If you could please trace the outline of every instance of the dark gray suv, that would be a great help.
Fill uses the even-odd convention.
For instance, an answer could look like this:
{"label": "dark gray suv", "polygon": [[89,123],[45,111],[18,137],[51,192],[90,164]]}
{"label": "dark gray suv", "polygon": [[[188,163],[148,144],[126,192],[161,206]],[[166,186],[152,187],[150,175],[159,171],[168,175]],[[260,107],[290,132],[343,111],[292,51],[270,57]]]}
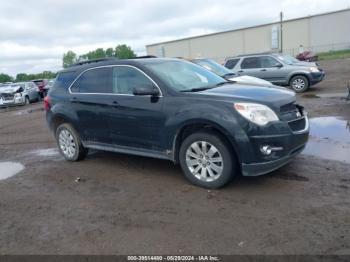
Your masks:
{"label": "dark gray suv", "polygon": [[144,156],[169,160],[180,164],[185,175],[193,184],[209,188],[217,188],[227,184],[235,175],[256,176],[268,173],[284,165],[302,151],[307,143],[309,132],[309,124],[307,116],[302,107],[297,104],[295,93],[279,87],[244,85],[228,81],[198,65],[183,60],[150,58],[146,59],[116,60],[114,59],[87,61],[77,64],[59,72],[54,84],[44,101],[47,121],[55,136],[60,153],[69,161],[83,160],[89,149],[96,149]]}
{"label": "dark gray suv", "polygon": [[300,93],[306,91],[311,86],[323,80],[325,73],[316,63],[310,62],[302,62],[289,55],[277,53],[269,53],[265,54],[257,54],[228,58],[225,63],[225,67],[229,68],[235,73],[241,75],[245,75],[257,77],[268,81],[276,85],[289,86],[296,92]]}

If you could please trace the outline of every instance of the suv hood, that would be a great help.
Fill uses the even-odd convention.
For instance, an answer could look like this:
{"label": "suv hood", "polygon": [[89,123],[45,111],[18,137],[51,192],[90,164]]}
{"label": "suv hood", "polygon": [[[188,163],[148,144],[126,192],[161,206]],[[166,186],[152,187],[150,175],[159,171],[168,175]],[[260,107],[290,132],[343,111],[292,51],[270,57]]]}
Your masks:
{"label": "suv hood", "polygon": [[13,86],[9,87],[6,87],[0,88],[0,93],[11,94],[19,91],[20,87],[21,86]]}
{"label": "suv hood", "polygon": [[258,78],[250,76],[243,75],[245,76],[235,76],[228,79],[228,80],[233,81],[239,84],[247,84],[263,86],[272,86],[272,83],[269,82],[265,80]]}
{"label": "suv hood", "polygon": [[318,67],[318,64],[314,62],[307,62],[301,61],[299,62],[293,63],[293,65],[297,66],[312,67]]}
{"label": "suv hood", "polygon": [[210,89],[204,91],[198,92],[198,94],[215,96],[228,97],[232,98],[236,100],[240,100],[248,102],[265,104],[278,110],[282,106],[291,103],[295,103],[296,99],[295,93],[286,89],[287,88],[272,86],[274,87],[262,86],[258,86],[233,84],[226,85]]}

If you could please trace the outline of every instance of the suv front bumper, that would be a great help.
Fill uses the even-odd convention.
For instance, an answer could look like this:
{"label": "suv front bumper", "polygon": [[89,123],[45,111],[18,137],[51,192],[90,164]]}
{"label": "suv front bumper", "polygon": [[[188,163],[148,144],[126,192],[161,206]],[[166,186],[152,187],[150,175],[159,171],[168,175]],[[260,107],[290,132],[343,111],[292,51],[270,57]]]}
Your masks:
{"label": "suv front bumper", "polygon": [[325,75],[325,72],[324,71],[320,71],[320,72],[311,73],[310,76],[310,81],[311,85],[314,85],[320,82],[324,79]]}
{"label": "suv front bumper", "polygon": [[5,100],[0,98],[0,107],[5,107],[12,106],[21,105],[25,103],[25,99],[22,95],[21,97],[17,97],[13,99],[9,100]]}
{"label": "suv front bumper", "polygon": [[[283,151],[278,156],[277,152],[273,160],[265,160],[254,163],[241,163],[242,176],[257,176],[266,174],[271,172],[283,166],[293,159],[297,155],[301,153],[305,147],[308,140],[309,134],[309,121],[307,115],[305,115],[305,128],[302,130],[283,135],[276,135],[260,136],[254,137],[254,145],[260,145],[267,144],[271,143],[275,145],[277,144],[283,146]],[[261,152],[257,152],[258,155]]]}

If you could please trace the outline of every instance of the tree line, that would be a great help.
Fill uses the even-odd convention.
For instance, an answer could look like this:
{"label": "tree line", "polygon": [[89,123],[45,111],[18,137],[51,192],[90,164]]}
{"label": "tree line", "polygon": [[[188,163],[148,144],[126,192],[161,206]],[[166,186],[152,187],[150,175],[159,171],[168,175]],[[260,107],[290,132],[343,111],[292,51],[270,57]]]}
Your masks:
{"label": "tree line", "polygon": [[7,74],[1,73],[0,74],[0,83],[11,82],[22,82],[29,81],[37,79],[51,79],[56,77],[56,73],[55,72],[47,71],[43,71],[45,72],[35,74],[31,74],[21,73],[17,74],[16,77],[13,77]]}
{"label": "tree line", "polygon": [[[135,52],[131,48],[131,47],[124,44],[118,45],[114,48],[111,47],[106,49],[98,48],[85,54],[78,55],[72,51],[68,51],[67,53],[63,54],[63,58],[62,60],[63,64],[63,68],[66,68],[71,65],[75,63],[87,60],[91,60],[103,58],[113,58],[124,59],[135,58],[136,56]],[[29,81],[37,79],[51,79],[56,77],[57,73],[49,71],[45,71],[40,73],[34,74],[19,73],[14,77],[4,73],[0,73],[0,83],[11,82],[18,82]]]}
{"label": "tree line", "polygon": [[97,48],[96,50],[88,52],[89,53],[83,54],[78,56],[77,54],[72,51],[69,51],[63,55],[63,67],[66,68],[75,63],[87,60],[91,60],[105,58],[111,58],[126,59],[135,58],[136,56],[135,52],[131,49],[131,47],[124,44],[120,45],[119,45],[114,48],[111,47],[106,49],[101,48]]}

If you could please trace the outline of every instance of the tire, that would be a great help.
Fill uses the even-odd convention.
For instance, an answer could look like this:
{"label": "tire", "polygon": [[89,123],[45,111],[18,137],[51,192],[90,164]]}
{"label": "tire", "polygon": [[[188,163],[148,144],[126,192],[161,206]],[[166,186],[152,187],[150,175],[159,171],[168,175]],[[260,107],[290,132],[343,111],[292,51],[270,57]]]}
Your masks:
{"label": "tire", "polygon": [[55,134],[56,140],[57,145],[60,152],[65,159],[69,161],[79,161],[84,159],[88,153],[88,149],[84,148],[78,134],[75,130],[70,124],[66,123],[64,123],[59,126],[56,130]]}
{"label": "tire", "polygon": [[292,77],[292,79],[290,81],[290,85],[291,89],[292,89],[297,93],[301,93],[306,91],[309,87],[309,81],[306,77],[301,75],[299,75]]}
{"label": "tire", "polygon": [[[232,151],[218,134],[212,132],[200,131],[202,132],[195,133],[187,137],[181,144],[179,154],[179,159],[181,167],[186,178],[192,183],[205,188],[216,189],[224,186],[238,173],[237,162],[235,157]],[[218,161],[221,157],[222,162]],[[203,152],[203,148],[207,149]],[[204,141],[206,144],[202,145]],[[205,170],[203,174],[203,169]],[[215,160],[215,162],[211,161]]]}

